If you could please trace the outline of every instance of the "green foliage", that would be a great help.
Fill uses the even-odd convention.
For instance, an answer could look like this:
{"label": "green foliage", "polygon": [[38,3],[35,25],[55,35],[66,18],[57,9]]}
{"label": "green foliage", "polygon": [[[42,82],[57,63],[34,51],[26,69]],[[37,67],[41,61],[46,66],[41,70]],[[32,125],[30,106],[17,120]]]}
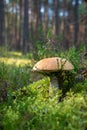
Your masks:
{"label": "green foliage", "polygon": [[17,59],[29,59],[33,58],[33,53],[28,53],[24,55],[20,52],[12,51],[8,51],[11,49],[7,46],[3,47],[0,47],[0,57],[12,58]]}
{"label": "green foliage", "polygon": [[[82,14],[84,17],[84,13],[86,16],[87,11],[85,7],[85,4],[81,4],[79,7],[79,13],[80,17]],[[83,18],[83,20],[84,20],[84,19]]]}
{"label": "green foliage", "polygon": [[5,64],[4,63],[0,63],[0,102],[2,102],[7,99],[7,95],[8,85],[9,82],[8,81],[7,69]]}
{"label": "green foliage", "polygon": [[55,50],[55,47],[54,49],[50,47],[52,46],[49,47],[48,43],[46,46],[44,45],[39,44],[37,47],[38,49],[37,48],[38,52],[37,50],[38,55],[38,59],[46,58],[49,57],[53,57],[58,55]]}
{"label": "green foliage", "polygon": [[52,29],[50,28],[47,33],[47,39],[51,39],[52,35]]}
{"label": "green foliage", "polygon": [[32,97],[33,98],[35,96],[41,96],[39,97],[41,101],[41,99],[44,100],[47,98],[48,98],[49,94],[49,90],[50,82],[49,78],[45,78],[43,79],[33,83],[30,85],[26,87],[21,88],[12,94],[16,97],[14,98],[20,99],[21,97],[21,99],[25,97],[23,96],[27,96],[25,95]]}
{"label": "green foliage", "polygon": [[0,65],[0,102],[6,101],[7,99],[8,97],[9,99],[9,91],[13,91],[19,89],[17,88],[21,88],[25,85],[29,84],[30,80],[30,70],[29,66],[23,66],[25,67],[18,66],[20,67],[13,66],[9,66],[4,63],[1,62]]}
{"label": "green foliage", "polygon": [[[33,82],[36,77],[37,79],[37,74],[33,79],[33,75],[31,78],[31,66],[27,65],[23,66],[8,65],[4,63],[0,62],[0,129],[9,130],[41,130],[39,129],[46,130],[57,130],[55,129],[62,130],[83,130],[87,129],[87,79],[86,79],[82,82],[80,82],[76,83],[75,78],[77,74],[77,70],[79,69],[80,57],[80,52],[75,50],[75,48],[71,48],[69,51],[56,53],[56,52],[49,54],[50,56],[54,55],[55,56],[60,56],[60,57],[69,59],[73,64],[75,67],[75,71],[68,73],[63,73],[64,79],[63,87],[64,85],[63,91],[59,90],[58,88],[58,92],[54,87],[51,92],[50,89],[50,79],[47,77],[43,78],[43,79],[36,82]],[[43,48],[43,51],[39,50],[38,49],[38,53],[40,51],[39,55],[39,59],[47,56]],[[62,95],[62,91],[65,92],[66,96],[62,98],[61,102],[60,99]],[[26,55],[27,57],[30,55]]]}
{"label": "green foliage", "polygon": [[3,56],[4,57],[8,55],[8,50],[9,50],[8,46],[4,46],[6,47],[0,47],[0,57]]}
{"label": "green foliage", "polygon": [[[20,88],[24,86],[25,85],[29,84],[30,79],[29,81],[30,75],[30,70],[29,66],[25,65],[24,67],[18,66],[19,67],[11,66],[13,67],[8,67],[8,71],[9,79],[11,82],[11,87],[14,89]],[[11,75],[10,73],[11,71]],[[19,83],[19,81],[20,81],[20,82]]]}
{"label": "green foliage", "polygon": [[63,52],[65,53],[60,53],[59,55],[60,57],[68,59],[70,61],[72,61],[70,62],[74,65],[74,69],[76,72],[79,68],[79,66],[81,59],[81,55],[80,57],[81,53],[81,52],[76,50],[74,47],[72,48],[70,48],[69,51]]}
{"label": "green foliage", "polygon": [[49,91],[49,79],[47,78],[44,79],[39,81],[30,85],[30,86],[25,87],[22,89],[20,89],[14,93],[15,97],[15,98],[13,101],[12,105],[6,106],[4,109],[4,117],[3,122],[4,130],[19,130],[17,129],[26,130],[26,129],[33,130],[41,130],[39,129],[46,130],[46,129],[53,130],[57,130],[55,129],[62,130],[73,130],[71,129],[78,130],[82,130],[86,129],[87,121],[87,105],[83,94],[73,94],[73,92],[72,91],[68,92],[66,98],[61,102],[57,102],[59,101],[60,93],[58,93],[54,91],[54,95],[50,97],[49,94],[48,89]]}
{"label": "green foliage", "polygon": [[69,50],[69,52],[67,56],[70,61],[71,61],[75,68],[75,70],[78,70],[80,61],[80,55],[78,51],[76,52],[75,48],[71,48],[73,49]]}
{"label": "green foliage", "polygon": [[73,89],[74,93],[84,93],[82,92],[87,91],[87,79],[85,79],[84,82],[77,82],[79,83],[75,84],[75,87]]}

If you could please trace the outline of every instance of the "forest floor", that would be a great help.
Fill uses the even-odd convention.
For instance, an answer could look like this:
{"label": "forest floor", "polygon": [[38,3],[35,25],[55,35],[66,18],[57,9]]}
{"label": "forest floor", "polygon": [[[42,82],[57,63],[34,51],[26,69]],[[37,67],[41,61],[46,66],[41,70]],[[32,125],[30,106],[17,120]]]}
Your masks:
{"label": "forest floor", "polygon": [[[1,49],[0,54],[0,105],[0,129],[9,130],[19,130],[17,129],[25,130],[29,129],[34,130],[41,130],[39,129],[46,130],[57,130],[55,129],[62,130],[72,130],[70,129],[77,130],[85,130],[87,127],[87,78],[86,78],[82,81],[77,82],[67,93],[65,97],[60,101],[60,98],[62,94],[61,90],[56,91],[53,88],[53,92],[51,94],[49,93],[50,81],[48,77],[40,77],[36,74],[32,73],[32,68],[36,61],[28,54],[29,55],[21,55],[23,54],[19,52],[15,52],[3,51]],[[74,57],[74,62],[76,59],[76,66],[77,64],[77,57]],[[65,82],[65,88],[66,90],[67,83],[67,79]],[[71,79],[71,81],[71,87],[73,84]],[[87,62],[85,59],[85,64],[87,64]]]}

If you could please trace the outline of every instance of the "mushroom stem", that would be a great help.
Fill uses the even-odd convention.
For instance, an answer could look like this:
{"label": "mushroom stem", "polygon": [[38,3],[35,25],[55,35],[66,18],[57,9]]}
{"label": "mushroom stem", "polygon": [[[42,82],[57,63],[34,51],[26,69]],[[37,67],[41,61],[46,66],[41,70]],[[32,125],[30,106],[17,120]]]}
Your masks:
{"label": "mushroom stem", "polygon": [[50,87],[55,87],[57,90],[59,86],[58,84],[57,77],[50,77]]}
{"label": "mushroom stem", "polygon": [[62,89],[63,87],[64,79],[64,77],[61,70],[59,74],[57,77],[57,81],[59,85],[59,89]]}
{"label": "mushroom stem", "polygon": [[51,93],[53,88],[55,88],[57,91],[59,87],[58,81],[56,76],[50,76],[50,84],[49,93]]}

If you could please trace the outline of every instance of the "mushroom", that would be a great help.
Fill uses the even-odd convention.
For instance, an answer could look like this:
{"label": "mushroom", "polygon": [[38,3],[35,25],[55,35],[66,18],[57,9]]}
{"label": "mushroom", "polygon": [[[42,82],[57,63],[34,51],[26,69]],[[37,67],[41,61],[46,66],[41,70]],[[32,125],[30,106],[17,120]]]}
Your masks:
{"label": "mushroom", "polygon": [[66,72],[74,69],[74,67],[68,60],[60,58],[61,57],[52,57],[50,58],[45,58],[39,61],[35,64],[33,68],[33,72],[38,72],[46,75],[50,77],[50,87],[54,87],[53,86],[57,88],[62,89],[64,80],[64,73],[62,72]]}

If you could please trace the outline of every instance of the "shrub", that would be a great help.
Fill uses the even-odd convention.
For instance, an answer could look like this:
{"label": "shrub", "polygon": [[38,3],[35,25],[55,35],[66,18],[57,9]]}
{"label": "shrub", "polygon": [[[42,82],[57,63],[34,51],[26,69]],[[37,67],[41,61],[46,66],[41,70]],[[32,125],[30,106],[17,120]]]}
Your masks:
{"label": "shrub", "polygon": [[79,68],[79,65],[81,60],[81,56],[79,55],[81,55],[79,51],[78,51],[73,47],[74,48],[70,48],[69,51],[65,51],[64,53],[60,53],[59,55],[60,57],[68,59],[70,61],[72,61],[70,62],[74,65],[74,69],[76,72]]}
{"label": "shrub", "polygon": [[49,87],[49,79],[47,78],[44,79],[34,83],[29,86],[25,87],[22,89],[20,89],[13,94],[15,97],[12,104],[9,105],[4,108],[4,113],[3,126],[5,130],[19,130],[17,129],[26,130],[26,129],[33,130],[41,130],[39,129],[45,130],[49,129],[50,130],[57,130],[55,129],[62,130],[73,130],[71,129],[78,130],[82,130],[86,129],[87,123],[87,104],[83,94],[77,93],[79,94],[73,94],[73,92],[72,91],[68,92],[66,97],[65,98],[62,102],[59,102],[59,98],[61,94],[54,91],[54,95],[50,96],[48,91]]}
{"label": "shrub", "polygon": [[5,64],[4,63],[0,63],[0,102],[2,102],[6,100],[7,98],[8,82],[9,83],[8,81],[7,68]]}
{"label": "shrub", "polygon": [[8,97],[9,99],[9,92],[11,91],[18,90],[16,89],[21,88],[25,85],[29,84],[30,82],[30,68],[28,66],[20,67],[22,66],[15,67],[17,66],[10,66],[9,64],[9,66],[4,63],[1,62],[0,65],[0,102],[6,101],[7,99]]}

